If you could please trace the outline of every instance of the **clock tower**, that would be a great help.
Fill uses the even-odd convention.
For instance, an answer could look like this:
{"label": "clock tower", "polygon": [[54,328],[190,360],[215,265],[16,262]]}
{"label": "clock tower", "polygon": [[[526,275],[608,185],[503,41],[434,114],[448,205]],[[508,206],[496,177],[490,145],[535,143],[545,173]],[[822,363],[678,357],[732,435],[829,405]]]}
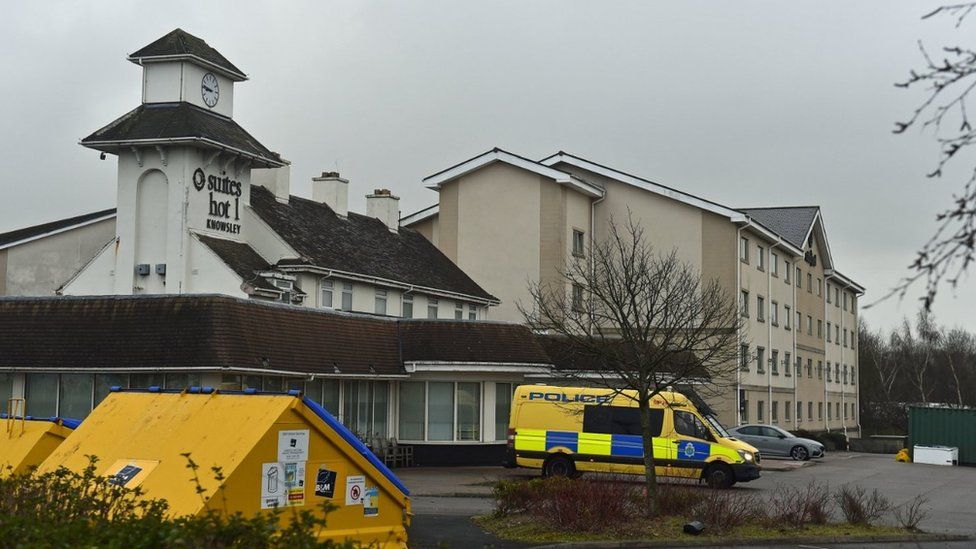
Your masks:
{"label": "clock tower", "polygon": [[190,240],[193,232],[236,242],[246,242],[249,211],[251,168],[274,168],[288,165],[277,153],[270,151],[233,120],[233,85],[248,79],[244,73],[206,42],[178,28],[128,56],[128,60],[142,67],[142,104],[116,120],[81,140],[81,145],[118,156],[117,236],[113,253],[101,253],[86,267],[110,278],[113,294],[154,293],[183,293],[189,290],[189,276],[197,274]]}

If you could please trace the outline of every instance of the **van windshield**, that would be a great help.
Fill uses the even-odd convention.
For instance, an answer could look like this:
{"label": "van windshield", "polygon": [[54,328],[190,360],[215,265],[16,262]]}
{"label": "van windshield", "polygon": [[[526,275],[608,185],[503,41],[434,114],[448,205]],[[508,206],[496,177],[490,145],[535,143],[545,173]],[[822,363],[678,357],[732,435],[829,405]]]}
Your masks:
{"label": "van windshield", "polygon": [[711,415],[704,415],[705,418],[711,427],[715,432],[719,436],[723,438],[732,438],[731,436],[721,424],[715,416]]}

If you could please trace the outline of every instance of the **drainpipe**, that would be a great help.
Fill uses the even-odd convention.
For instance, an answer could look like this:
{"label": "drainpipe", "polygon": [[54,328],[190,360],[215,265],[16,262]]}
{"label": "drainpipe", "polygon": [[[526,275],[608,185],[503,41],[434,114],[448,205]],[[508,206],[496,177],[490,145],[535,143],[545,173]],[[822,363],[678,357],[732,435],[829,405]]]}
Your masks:
{"label": "drainpipe", "polygon": [[[800,328],[794,324],[791,331],[792,341],[792,356],[794,363],[799,360],[797,352],[797,330]],[[794,405],[796,405],[798,381],[800,375],[800,371],[794,369],[793,374],[793,399]],[[792,306],[791,315],[795,314],[797,309],[796,296],[796,279],[790,283],[792,296]],[[795,258],[790,267],[792,271],[790,276],[795,276],[796,259]],[[799,430],[799,420],[796,413],[794,416],[794,428]],[[798,409],[802,412],[802,406]],[[793,364],[788,367],[793,367]]]}
{"label": "drainpipe", "polygon": [[[767,382],[768,398],[767,402],[768,410],[767,416],[772,423],[771,409],[773,396],[772,385],[772,367],[767,368]],[[770,307],[772,303],[771,280],[771,274],[772,270],[771,265],[767,260],[767,296],[766,300]],[[770,354],[770,361],[772,361],[772,318],[767,318],[767,349]],[[771,258],[773,250],[779,245],[778,241],[769,246],[769,258]],[[778,366],[774,363],[769,366]]]}
{"label": "drainpipe", "polygon": [[[747,218],[745,225],[738,227],[734,244],[733,252],[736,268],[736,285],[734,289],[733,299],[738,302],[741,292],[741,260],[735,260],[735,258],[739,258],[739,248],[741,241],[741,231],[752,225],[752,220]],[[736,367],[736,387],[734,399],[735,401],[735,417],[736,425],[741,425],[741,401],[740,397],[741,387],[741,363]],[[737,332],[737,343],[741,351],[743,326]],[[741,319],[741,310],[739,313]]]}
{"label": "drainpipe", "polygon": [[[595,272],[595,266],[593,254],[593,250],[595,245],[595,211],[597,205],[606,199],[606,190],[604,189],[603,195],[596,200],[591,202],[590,223],[590,243],[589,258],[590,276],[593,277]],[[592,312],[593,306],[593,297],[589,295],[590,303],[590,309]],[[590,323],[588,327],[592,335],[592,324]]]}

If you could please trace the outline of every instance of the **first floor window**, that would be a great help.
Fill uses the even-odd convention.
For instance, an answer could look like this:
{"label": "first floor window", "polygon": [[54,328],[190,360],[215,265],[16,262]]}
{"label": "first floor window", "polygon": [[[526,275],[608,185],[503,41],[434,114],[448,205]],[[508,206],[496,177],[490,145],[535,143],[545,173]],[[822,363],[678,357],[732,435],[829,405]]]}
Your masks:
{"label": "first floor window", "polygon": [[764,409],[765,405],[764,401],[760,400],[761,401],[757,401],[757,421],[762,422],[764,419]]}
{"label": "first floor window", "polygon": [[791,306],[784,306],[784,313],[785,311],[784,320],[784,328],[788,330],[790,329],[791,315]]}
{"label": "first floor window", "polygon": [[818,419],[823,419],[823,402],[818,402]]}
{"label": "first floor window", "polygon": [[803,413],[803,408],[802,401],[797,401],[796,406],[796,417],[797,421],[802,421]]}
{"label": "first floor window", "polygon": [[359,380],[344,382],[343,414],[342,419],[344,424],[361,438],[384,438],[388,436],[388,420],[389,383],[385,381],[373,381]]}
{"label": "first floor window", "polygon": [[749,316],[749,292],[745,290],[742,290],[740,296],[740,312],[742,316],[747,317]]}
{"label": "first floor window", "polygon": [[306,396],[321,405],[324,409],[335,417],[339,417],[340,382],[336,380],[322,379],[317,379],[306,382],[304,391]]}
{"label": "first floor window", "polygon": [[762,323],[765,319],[765,313],[764,315],[765,308],[765,304],[764,297],[760,296],[757,296],[757,319]]}
{"label": "first floor window", "polygon": [[353,305],[353,287],[352,283],[345,282],[343,284],[341,300],[341,310],[346,311],[352,311]]}
{"label": "first floor window", "polygon": [[776,301],[771,302],[770,315],[770,320],[773,326],[778,326],[779,313],[778,315],[779,306]]}
{"label": "first floor window", "polygon": [[463,319],[464,307],[463,302],[455,302],[455,310],[454,317],[457,321]]}
{"label": "first floor window", "polygon": [[786,351],[784,359],[784,372],[786,376],[790,376],[792,368],[792,360],[791,353],[787,352]]}
{"label": "first floor window", "polygon": [[812,359],[807,358],[807,377],[812,379],[813,375]]}
{"label": "first floor window", "polygon": [[749,346],[746,344],[741,344],[740,347],[740,366],[742,370],[748,371],[748,367],[750,359],[749,354]]}
{"label": "first floor window", "polygon": [[438,318],[438,310],[439,304],[438,299],[434,298],[428,298],[427,311],[427,319],[434,319]]}
{"label": "first floor window", "polygon": [[572,303],[571,301],[572,310],[577,311],[583,311],[583,287],[578,284],[573,284],[572,287],[572,297],[571,295]]}
{"label": "first floor window", "polygon": [[771,371],[772,375],[779,375],[778,366],[778,350],[772,350],[770,359],[771,361]]}
{"label": "first floor window", "polygon": [[376,289],[375,292],[375,305],[374,312],[379,315],[386,315],[387,311],[387,291]]}
{"label": "first floor window", "polygon": [[772,401],[771,404],[771,419],[774,423],[778,421],[778,401]]}
{"label": "first floor window", "polygon": [[333,308],[333,294],[334,284],[332,280],[324,279],[321,282],[321,295],[320,306],[326,308]]}
{"label": "first floor window", "polygon": [[514,389],[512,383],[495,383],[495,440],[500,441],[507,440],[507,436],[511,407],[513,393]]}
{"label": "first floor window", "polygon": [[413,318],[413,294],[404,293],[402,296],[402,301],[401,312],[403,318]]}
{"label": "first floor window", "polygon": [[784,411],[785,418],[788,422],[791,418],[792,403],[789,401],[785,401],[784,410]]}
{"label": "first floor window", "polygon": [[812,420],[813,418],[813,402],[811,401],[807,403],[807,416],[808,420]]}
{"label": "first floor window", "polygon": [[855,367],[851,365],[850,374],[851,376],[850,381],[851,385],[856,385]]}
{"label": "first floor window", "polygon": [[584,256],[585,252],[585,236],[584,232],[576,229],[573,230],[572,249],[572,253],[577,256]]}
{"label": "first floor window", "polygon": [[468,320],[472,321],[477,320],[477,306],[470,304],[468,307]]}
{"label": "first floor window", "polygon": [[757,365],[757,373],[765,373],[765,349],[761,347],[757,347],[757,359],[756,357]]}

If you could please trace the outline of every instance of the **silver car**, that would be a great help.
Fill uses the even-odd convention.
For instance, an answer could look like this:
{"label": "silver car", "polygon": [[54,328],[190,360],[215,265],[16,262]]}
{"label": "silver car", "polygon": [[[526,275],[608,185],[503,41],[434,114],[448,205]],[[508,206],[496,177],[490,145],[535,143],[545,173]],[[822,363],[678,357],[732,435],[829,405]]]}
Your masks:
{"label": "silver car", "polygon": [[804,461],[812,458],[819,458],[825,456],[825,449],[822,444],[814,440],[797,437],[785,430],[775,426],[755,424],[748,424],[729,429],[731,435],[755,447],[765,456],[787,456],[799,461]]}

